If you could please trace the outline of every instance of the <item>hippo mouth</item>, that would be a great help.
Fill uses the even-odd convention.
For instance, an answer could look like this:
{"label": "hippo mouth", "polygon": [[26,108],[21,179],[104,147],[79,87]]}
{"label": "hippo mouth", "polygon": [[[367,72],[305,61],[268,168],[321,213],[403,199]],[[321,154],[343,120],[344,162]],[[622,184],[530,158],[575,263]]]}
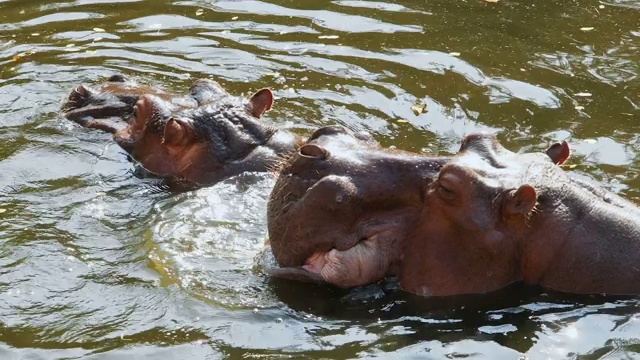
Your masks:
{"label": "hippo mouth", "polygon": [[348,249],[342,250],[334,247],[327,251],[317,251],[303,261],[303,265],[283,267],[279,264],[271,250],[271,245],[267,244],[263,252],[263,263],[265,271],[268,275],[291,280],[323,284],[331,284],[343,288],[348,288],[370,284],[382,279],[388,274],[394,262],[389,251],[389,244],[383,239],[396,230],[390,226],[378,230],[369,236],[360,240]]}

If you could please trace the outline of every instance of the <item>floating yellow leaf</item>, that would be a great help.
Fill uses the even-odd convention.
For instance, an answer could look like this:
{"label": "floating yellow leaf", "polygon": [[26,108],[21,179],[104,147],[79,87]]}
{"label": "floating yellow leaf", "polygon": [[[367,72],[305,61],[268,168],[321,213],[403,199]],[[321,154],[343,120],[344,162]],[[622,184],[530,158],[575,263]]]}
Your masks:
{"label": "floating yellow leaf", "polygon": [[426,112],[426,104],[422,103],[421,103],[419,104],[418,104],[411,106],[411,109],[417,117],[419,115],[422,113]]}
{"label": "floating yellow leaf", "polygon": [[30,56],[36,53],[36,51],[34,50],[31,50],[24,52],[14,55],[12,58],[15,62],[17,62]]}

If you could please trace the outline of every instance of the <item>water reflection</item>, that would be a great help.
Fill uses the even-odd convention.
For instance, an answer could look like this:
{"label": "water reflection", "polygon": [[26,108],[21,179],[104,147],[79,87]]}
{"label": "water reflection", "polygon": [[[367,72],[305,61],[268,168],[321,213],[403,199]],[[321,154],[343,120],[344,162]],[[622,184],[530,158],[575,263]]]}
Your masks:
{"label": "water reflection", "polygon": [[[429,300],[401,293],[393,281],[350,291],[268,279],[253,262],[266,236],[265,204],[273,179],[267,174],[246,174],[205,189],[180,193],[163,192],[153,180],[137,178],[130,163],[108,135],[80,128],[59,116],[59,106],[72,87],[123,72],[172,92],[184,92],[194,78],[213,77],[235,95],[270,86],[279,98],[266,120],[304,135],[319,125],[338,124],[371,132],[386,146],[445,155],[457,150],[461,136],[477,130],[499,132],[501,140],[512,149],[541,150],[554,141],[568,139],[576,154],[566,167],[576,175],[590,178],[629,198],[640,199],[638,173],[640,102],[638,0],[518,3],[509,1],[489,2],[331,1],[323,4],[305,1],[125,1],[81,0],[69,2],[0,1],[0,303],[0,358],[286,357],[339,358],[433,357],[526,358],[621,358],[639,356],[637,298],[574,297],[516,286],[491,295]],[[410,106],[425,103],[426,111],[416,116]]]}

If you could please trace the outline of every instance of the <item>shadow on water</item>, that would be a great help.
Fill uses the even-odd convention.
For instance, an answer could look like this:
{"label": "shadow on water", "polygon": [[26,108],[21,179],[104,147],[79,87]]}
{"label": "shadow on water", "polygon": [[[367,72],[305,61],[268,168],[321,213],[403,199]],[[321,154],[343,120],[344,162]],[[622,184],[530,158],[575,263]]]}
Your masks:
{"label": "shadow on water", "polygon": [[337,124],[371,132],[383,145],[432,154],[449,154],[457,150],[461,136],[479,130],[499,132],[500,140],[510,149],[542,150],[555,141],[568,139],[575,153],[565,168],[633,200],[640,199],[639,159],[640,147],[640,4],[637,0],[516,2],[511,0],[415,1],[190,0],[186,1],[150,0],[0,1],[0,359],[251,358],[424,358],[557,359],[633,358],[640,356],[640,314],[638,298],[575,297],[515,285],[494,294],[430,299],[405,294],[391,281],[349,291],[266,278],[253,262],[266,236],[266,200],[274,180],[269,174],[245,174],[204,189],[170,192],[153,179],[142,178],[107,134],[81,128],[59,116],[60,103],[78,83],[96,83],[117,72],[172,92],[183,93],[195,78],[215,78],[233,94],[249,94],[261,87],[272,87],[277,99],[265,120],[303,135],[320,125]]}

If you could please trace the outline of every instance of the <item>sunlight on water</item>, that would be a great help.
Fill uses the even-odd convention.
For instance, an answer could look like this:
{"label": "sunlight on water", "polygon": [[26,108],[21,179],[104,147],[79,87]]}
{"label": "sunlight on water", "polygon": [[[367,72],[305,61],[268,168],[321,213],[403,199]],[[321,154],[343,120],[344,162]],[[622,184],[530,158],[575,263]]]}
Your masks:
{"label": "sunlight on water", "polygon": [[[350,291],[267,278],[258,259],[266,237],[266,203],[275,179],[269,174],[244,174],[196,191],[169,192],[155,179],[141,179],[109,135],[79,127],[59,115],[62,102],[79,83],[93,84],[119,72],[174,93],[184,93],[196,78],[214,78],[234,95],[248,95],[266,86],[276,93],[275,106],[264,118],[268,123],[305,135],[320,125],[337,124],[371,132],[385,146],[433,154],[449,154],[458,150],[462,136],[477,131],[497,132],[502,142],[512,150],[538,151],[555,141],[569,140],[574,155],[565,169],[631,199],[639,201],[640,105],[640,2],[633,0],[559,2],[411,1],[158,1],[154,0],[0,1],[0,327],[0,359],[100,358],[114,359],[145,358],[422,358],[555,359],[635,358],[640,352],[640,315],[638,298],[574,297],[516,286],[494,294],[446,299],[424,299],[401,292],[393,279]],[[425,104],[424,112],[416,115],[411,106]]]}

